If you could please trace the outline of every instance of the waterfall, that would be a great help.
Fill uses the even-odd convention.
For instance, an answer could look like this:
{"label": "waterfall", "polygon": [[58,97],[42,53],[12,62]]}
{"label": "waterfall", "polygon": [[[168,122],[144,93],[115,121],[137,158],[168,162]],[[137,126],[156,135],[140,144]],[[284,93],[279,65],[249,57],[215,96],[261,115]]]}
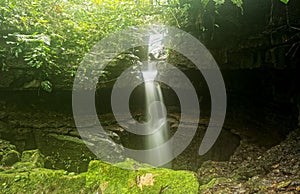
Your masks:
{"label": "waterfall", "polygon": [[[144,65],[142,71],[143,78],[145,83],[145,90],[146,114],[147,124],[145,130],[149,130],[153,131],[152,134],[146,135],[144,145],[145,149],[150,149],[155,148],[165,143],[169,138],[169,128],[167,120],[167,112],[164,104],[162,92],[159,83],[154,80],[158,73],[157,68],[158,61],[152,61],[148,60]],[[159,52],[163,49],[163,34],[156,34],[154,35],[150,35],[149,39],[148,56],[150,55],[157,56]],[[149,154],[145,156],[145,161],[150,164],[156,163],[157,161],[161,161],[164,156],[168,155],[172,155],[172,149],[169,147],[165,148],[161,148],[153,154]],[[171,162],[162,166],[171,168],[172,166]]]}

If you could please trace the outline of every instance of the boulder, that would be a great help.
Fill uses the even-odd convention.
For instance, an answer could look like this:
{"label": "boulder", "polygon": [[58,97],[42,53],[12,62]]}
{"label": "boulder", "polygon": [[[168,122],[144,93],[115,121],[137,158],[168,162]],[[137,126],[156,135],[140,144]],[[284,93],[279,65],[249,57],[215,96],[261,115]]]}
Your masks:
{"label": "boulder", "polygon": [[74,172],[80,172],[87,171],[88,163],[91,159],[96,158],[87,147],[83,141],[77,137],[73,137],[64,135],[55,134],[55,133],[46,134],[39,132],[35,132],[35,139],[38,149],[46,156],[45,161],[45,167],[47,168],[62,169]]}
{"label": "boulder", "polygon": [[20,161],[20,153],[16,151],[16,146],[11,144],[10,142],[4,140],[0,140],[0,164],[4,166],[10,166],[19,161]]}
{"label": "boulder", "polygon": [[44,157],[38,149],[34,150],[27,150],[22,153],[21,162],[29,162],[33,164],[36,168],[40,168],[44,167]]}
{"label": "boulder", "polygon": [[[35,168],[24,172],[9,170],[0,172],[0,189],[4,194],[17,193],[63,193],[67,194],[80,193],[85,194],[106,193],[128,193],[132,194],[137,193],[147,193],[151,194],[164,193],[182,193],[193,194],[198,192],[199,183],[194,173],[187,171],[177,171],[169,169],[157,168],[150,168],[150,165],[139,164],[135,161],[131,160],[127,160],[124,162],[112,165],[100,161],[94,160],[89,163],[88,172],[79,174],[69,173],[63,170],[53,170],[42,168]],[[133,170],[123,169],[124,165],[127,168],[131,166]],[[135,164],[138,168],[134,170]],[[22,161],[19,163],[27,163]]]}
{"label": "boulder", "polygon": [[[149,165],[142,165],[128,158],[125,162],[119,163],[115,165],[111,165],[100,161],[90,161],[89,168],[86,177],[86,186],[94,190],[94,192],[103,193],[128,193],[132,194],[137,193],[184,193],[198,193],[199,184],[194,172],[181,170],[177,171],[169,169],[161,168],[149,168]],[[133,170],[127,170],[130,165]]]}
{"label": "boulder", "polygon": [[17,162],[20,161],[20,153],[15,150],[11,150],[7,152],[3,157],[1,161],[1,164],[4,166],[11,166]]}

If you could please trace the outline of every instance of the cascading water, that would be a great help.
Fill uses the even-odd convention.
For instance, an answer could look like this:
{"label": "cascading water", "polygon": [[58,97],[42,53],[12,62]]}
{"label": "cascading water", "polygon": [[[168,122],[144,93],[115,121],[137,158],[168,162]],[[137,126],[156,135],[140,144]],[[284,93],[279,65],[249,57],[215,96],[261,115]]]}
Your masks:
{"label": "cascading water", "polygon": [[[145,130],[152,131],[152,134],[146,135],[144,145],[145,149],[152,149],[157,147],[165,143],[169,138],[169,128],[167,120],[166,111],[164,104],[162,92],[159,83],[154,80],[158,73],[156,64],[157,65],[158,61],[147,61],[144,65],[142,72],[143,77],[145,84],[146,108],[146,112],[147,124]],[[149,40],[148,55],[155,55],[163,49],[163,34],[156,34],[154,35],[150,35]],[[161,161],[163,157],[172,155],[172,149],[169,147],[165,148],[161,148],[153,154],[148,154],[145,159],[146,163],[153,164],[158,162],[156,161]],[[171,168],[172,166],[171,161],[167,164],[162,166]]]}

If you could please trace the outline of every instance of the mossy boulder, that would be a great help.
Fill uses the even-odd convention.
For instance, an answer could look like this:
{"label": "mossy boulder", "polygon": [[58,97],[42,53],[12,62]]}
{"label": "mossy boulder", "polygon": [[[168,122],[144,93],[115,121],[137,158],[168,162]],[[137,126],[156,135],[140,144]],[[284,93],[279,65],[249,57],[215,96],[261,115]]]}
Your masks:
{"label": "mossy boulder", "polygon": [[4,171],[0,173],[0,187],[1,193],[5,194],[9,194],[14,193],[14,194],[35,193],[52,193],[50,194],[63,193],[67,194],[70,193],[85,193],[85,174],[73,175],[69,175],[63,170],[53,170],[41,168],[36,168],[29,172],[7,173]]}
{"label": "mossy boulder", "polygon": [[[145,193],[149,194],[166,193],[182,193],[191,194],[198,193],[198,189],[199,185],[194,173],[187,171],[176,171],[168,169],[158,168],[152,168],[148,165],[139,164],[132,160],[128,160],[115,166],[99,161],[94,160],[89,163],[88,172],[79,174],[69,173],[63,170],[53,170],[42,168],[36,168],[22,172],[11,169],[0,172],[0,192],[6,194],[14,193],[18,194],[29,193],[62,193],[69,194],[80,193],[85,194],[106,193],[112,194],[115,193]],[[131,164],[133,170],[127,169]],[[20,164],[25,163],[29,163],[21,160]],[[126,169],[122,168],[125,164]]]}
{"label": "mossy boulder", "polygon": [[84,173],[77,175],[73,174],[71,175],[67,172],[63,170],[53,170],[42,168],[44,165],[44,157],[39,150],[29,150],[23,152],[20,162],[15,163],[11,168],[5,169],[0,173],[0,192],[6,194],[15,193],[17,194],[30,193],[86,193],[85,189],[85,175]]}
{"label": "mossy boulder", "polygon": [[27,172],[33,169],[39,168],[43,168],[44,166],[44,157],[40,152],[39,150],[27,150],[29,151],[24,151],[22,154],[20,161],[19,161],[15,163],[10,167],[6,169],[5,173],[8,173]]}
{"label": "mossy boulder", "polygon": [[16,146],[11,144],[10,142],[4,140],[0,140],[0,165],[7,166],[11,166],[17,162],[20,161],[20,154],[17,150],[16,152]]}
{"label": "mossy boulder", "polygon": [[38,149],[34,150],[28,150],[23,152],[22,154],[21,161],[24,162],[29,162],[33,163],[36,168],[40,168],[44,167],[44,157]]}
{"label": "mossy boulder", "polygon": [[1,161],[1,164],[4,166],[11,166],[17,162],[20,161],[20,153],[15,150],[11,150],[7,152],[3,157]]}
{"label": "mossy boulder", "polygon": [[10,142],[3,140],[0,139],[0,162],[6,154],[11,150],[16,150],[16,146],[11,144]]}
{"label": "mossy boulder", "polygon": [[[131,193],[147,193],[151,194],[164,193],[182,193],[189,194],[198,193],[198,189],[199,185],[198,181],[194,173],[189,171],[176,171],[168,169],[160,168],[151,168],[147,165],[141,165],[136,162],[132,162],[132,160],[127,160],[114,166],[109,164],[98,161],[90,161],[89,167],[86,178],[86,186],[95,190],[96,193],[97,189],[103,193]],[[128,166],[132,165],[132,170],[128,170]],[[120,167],[124,167],[125,165],[125,169]]]}
{"label": "mossy boulder", "polygon": [[36,133],[36,139],[37,146],[43,154],[47,156],[45,159],[45,168],[62,169],[74,172],[82,172],[87,171],[89,161],[97,157],[90,151],[82,140],[76,137],[66,136],[68,135],[62,135],[51,133],[50,134]]}

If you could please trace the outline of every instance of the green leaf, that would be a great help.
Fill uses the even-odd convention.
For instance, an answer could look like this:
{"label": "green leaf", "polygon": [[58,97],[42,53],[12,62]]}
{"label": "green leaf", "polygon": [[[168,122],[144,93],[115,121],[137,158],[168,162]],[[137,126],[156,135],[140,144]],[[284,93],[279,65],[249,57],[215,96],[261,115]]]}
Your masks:
{"label": "green leaf", "polygon": [[285,4],[288,4],[289,0],[279,0]]}

